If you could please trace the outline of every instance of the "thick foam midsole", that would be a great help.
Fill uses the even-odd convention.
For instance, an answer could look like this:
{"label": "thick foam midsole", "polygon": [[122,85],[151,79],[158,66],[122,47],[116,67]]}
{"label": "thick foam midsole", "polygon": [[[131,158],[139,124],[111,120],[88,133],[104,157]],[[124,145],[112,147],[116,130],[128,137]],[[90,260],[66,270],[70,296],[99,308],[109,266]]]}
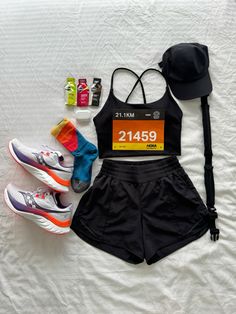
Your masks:
{"label": "thick foam midsole", "polygon": [[8,193],[6,188],[4,192],[4,197],[7,204],[10,209],[17,214],[21,216],[34,222],[41,227],[51,232],[56,233],[60,233],[60,234],[64,233],[68,233],[70,230],[69,226],[63,227],[58,226],[48,219],[44,217],[30,213],[18,210],[14,207],[9,198]]}

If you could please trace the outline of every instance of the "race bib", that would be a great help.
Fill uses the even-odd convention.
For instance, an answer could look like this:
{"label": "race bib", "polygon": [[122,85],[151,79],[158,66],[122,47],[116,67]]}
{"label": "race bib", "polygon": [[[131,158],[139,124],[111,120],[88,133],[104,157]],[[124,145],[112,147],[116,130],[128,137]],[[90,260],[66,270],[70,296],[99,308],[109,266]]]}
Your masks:
{"label": "race bib", "polygon": [[132,110],[124,109],[120,110],[113,110],[112,139],[112,150],[129,150],[162,151],[164,150],[164,127],[165,123],[164,114],[164,110],[160,109],[130,109]]}

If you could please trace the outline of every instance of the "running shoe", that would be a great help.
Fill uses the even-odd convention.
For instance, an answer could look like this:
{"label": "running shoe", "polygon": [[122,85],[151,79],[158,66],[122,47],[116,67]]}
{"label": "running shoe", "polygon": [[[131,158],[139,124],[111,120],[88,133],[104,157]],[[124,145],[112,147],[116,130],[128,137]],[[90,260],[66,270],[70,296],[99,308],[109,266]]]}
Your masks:
{"label": "running shoe", "polygon": [[70,228],[72,212],[72,203],[67,206],[63,206],[60,200],[60,193],[50,190],[43,190],[41,187],[34,192],[24,191],[20,189],[14,185],[10,183],[7,186],[4,192],[4,197],[7,204],[10,209],[21,216],[34,222],[39,226],[48,231],[52,233],[60,234],[64,234],[70,232]]}
{"label": "running shoe", "polygon": [[73,167],[66,167],[62,164],[64,159],[61,153],[57,151],[47,149],[39,150],[25,146],[18,139],[14,139],[9,142],[9,148],[10,152],[14,159],[28,171],[38,179],[43,182],[56,191],[65,192],[69,191],[70,180],[73,171]]}

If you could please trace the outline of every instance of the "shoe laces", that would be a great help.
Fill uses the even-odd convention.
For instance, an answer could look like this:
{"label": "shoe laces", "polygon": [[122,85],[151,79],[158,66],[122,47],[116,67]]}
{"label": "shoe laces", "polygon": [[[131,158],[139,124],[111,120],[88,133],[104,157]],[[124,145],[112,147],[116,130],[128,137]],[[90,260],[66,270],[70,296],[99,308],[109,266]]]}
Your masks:
{"label": "shoe laces", "polygon": [[50,146],[46,145],[42,144],[44,145],[41,145],[42,150],[44,151],[55,152],[55,149],[51,148]]}
{"label": "shoe laces", "polygon": [[47,145],[41,145],[42,148],[41,153],[42,153],[48,156],[53,155],[51,156],[56,157],[61,161],[65,160],[64,159],[62,155],[59,151],[57,151],[52,148],[51,148]]}
{"label": "shoe laces", "polygon": [[39,198],[45,199],[47,196],[52,195],[52,191],[51,193],[48,189],[40,187],[38,188],[33,192],[32,193],[34,197]]}

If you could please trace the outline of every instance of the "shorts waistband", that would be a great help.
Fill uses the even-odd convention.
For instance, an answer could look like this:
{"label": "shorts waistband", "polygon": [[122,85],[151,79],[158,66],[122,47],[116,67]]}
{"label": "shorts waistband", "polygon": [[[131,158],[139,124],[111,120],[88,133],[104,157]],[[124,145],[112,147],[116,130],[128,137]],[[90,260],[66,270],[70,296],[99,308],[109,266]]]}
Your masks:
{"label": "shorts waistband", "polygon": [[168,157],[163,159],[142,161],[125,161],[105,159],[103,162],[101,169],[101,173],[115,177],[122,180],[141,183],[142,182],[146,182],[154,180],[164,176],[172,172],[182,168],[177,158],[174,156],[172,157]]}

